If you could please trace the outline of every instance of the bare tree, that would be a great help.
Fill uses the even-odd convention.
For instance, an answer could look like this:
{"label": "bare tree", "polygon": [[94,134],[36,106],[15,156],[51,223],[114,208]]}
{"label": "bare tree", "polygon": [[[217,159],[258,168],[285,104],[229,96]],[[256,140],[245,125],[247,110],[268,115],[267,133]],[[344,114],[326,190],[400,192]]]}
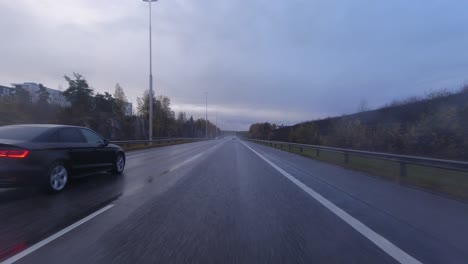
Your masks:
{"label": "bare tree", "polygon": [[123,89],[118,82],[115,86],[114,96],[115,100],[116,110],[117,114],[122,115],[125,113],[126,103],[127,105],[127,99]]}
{"label": "bare tree", "polygon": [[362,99],[359,104],[358,107],[358,112],[362,112],[369,111],[370,109],[368,103],[366,99]]}

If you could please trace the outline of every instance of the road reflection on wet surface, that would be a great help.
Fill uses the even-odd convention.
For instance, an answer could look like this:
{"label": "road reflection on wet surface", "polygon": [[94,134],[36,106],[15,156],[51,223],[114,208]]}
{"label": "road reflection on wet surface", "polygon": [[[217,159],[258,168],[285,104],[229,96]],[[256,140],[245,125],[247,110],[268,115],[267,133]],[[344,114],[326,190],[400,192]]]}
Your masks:
{"label": "road reflection on wet surface", "polygon": [[127,163],[123,175],[115,175],[108,173],[98,174],[78,179],[72,179],[66,189],[62,193],[50,195],[37,188],[18,188],[0,189],[0,261],[5,259],[15,254],[62,229],[119,198],[137,193],[143,188],[151,184],[155,185],[159,183],[153,181],[154,177],[163,176],[176,164],[197,155],[201,150],[218,142],[199,142],[131,152],[127,153]]}
{"label": "road reflection on wet surface", "polygon": [[125,180],[125,175],[99,174],[84,178],[71,181],[66,191],[55,195],[50,195],[43,192],[39,189],[29,188],[5,189],[0,191],[0,235],[0,259],[7,257],[20,251],[26,247],[70,224],[101,207],[118,198],[122,193]]}

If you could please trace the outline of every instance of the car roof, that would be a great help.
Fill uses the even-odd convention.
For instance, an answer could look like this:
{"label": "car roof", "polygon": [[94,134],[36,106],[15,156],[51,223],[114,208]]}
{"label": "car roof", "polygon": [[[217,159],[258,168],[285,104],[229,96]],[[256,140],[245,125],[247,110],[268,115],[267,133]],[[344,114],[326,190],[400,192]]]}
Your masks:
{"label": "car roof", "polygon": [[62,128],[68,127],[81,128],[83,127],[77,126],[66,125],[52,124],[18,124],[14,125],[8,125],[3,127],[26,127],[24,128],[30,127],[53,128]]}

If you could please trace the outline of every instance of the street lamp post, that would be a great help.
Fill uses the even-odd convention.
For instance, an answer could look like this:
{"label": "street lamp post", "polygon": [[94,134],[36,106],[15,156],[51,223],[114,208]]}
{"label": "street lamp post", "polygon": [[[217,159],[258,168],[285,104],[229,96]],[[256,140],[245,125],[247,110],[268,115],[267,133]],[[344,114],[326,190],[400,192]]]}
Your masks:
{"label": "street lamp post", "polygon": [[158,0],[143,0],[143,2],[148,2],[149,4],[149,49],[150,53],[149,58],[150,73],[149,76],[149,107],[149,140],[152,140],[153,132],[153,86],[152,65],[152,29],[151,10],[151,6],[152,2],[156,2]]}
{"label": "street lamp post", "polygon": [[205,92],[206,100],[206,117],[205,121],[206,127],[206,139],[208,139],[208,125],[207,110],[207,98],[208,92]]}
{"label": "street lamp post", "polygon": [[217,128],[218,122],[218,113],[216,110],[216,119],[215,124],[216,140],[218,137],[218,126]]}

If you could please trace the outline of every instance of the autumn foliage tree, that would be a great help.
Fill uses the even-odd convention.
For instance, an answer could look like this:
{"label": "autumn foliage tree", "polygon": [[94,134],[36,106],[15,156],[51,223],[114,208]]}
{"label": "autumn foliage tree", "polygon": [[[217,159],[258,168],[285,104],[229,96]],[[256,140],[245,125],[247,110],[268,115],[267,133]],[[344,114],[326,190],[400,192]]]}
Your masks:
{"label": "autumn foliage tree", "polygon": [[270,140],[274,134],[274,130],[278,128],[276,124],[271,124],[267,122],[264,123],[260,123],[252,124],[249,129],[249,135],[250,137],[255,139]]}
{"label": "autumn foliage tree", "polygon": [[[148,91],[144,93],[142,98],[138,98],[138,115],[125,115],[124,109],[127,99],[123,88],[117,84],[113,95],[107,92],[95,94],[94,89],[90,87],[86,79],[80,73],[75,73],[71,76],[63,76],[69,85],[63,93],[70,105],[62,106],[50,103],[47,89],[41,84],[37,96],[37,100],[30,100],[33,96],[28,91],[21,88],[16,88],[16,93],[10,96],[0,96],[0,125],[5,125],[27,123],[50,123],[85,126],[95,130],[108,139],[115,140],[148,139],[148,133],[147,120],[148,116]],[[208,123],[209,137],[214,137],[219,129],[210,122],[203,119],[194,120],[192,116],[188,119],[185,113],[179,113],[176,119],[176,114],[171,108],[171,102],[169,98],[164,96],[153,97],[154,111],[154,127],[155,137],[205,137],[205,127]]]}
{"label": "autumn foliage tree", "polygon": [[467,160],[468,156],[468,86],[464,86],[459,92],[453,92],[442,90],[428,93],[423,97],[411,97],[405,100],[392,102],[388,105],[375,110],[369,111],[367,107],[361,107],[362,112],[350,115],[305,122],[289,127],[280,128],[270,131],[265,131],[263,123],[251,124],[249,136],[256,139],[269,139],[335,147],[366,150],[441,158]]}

